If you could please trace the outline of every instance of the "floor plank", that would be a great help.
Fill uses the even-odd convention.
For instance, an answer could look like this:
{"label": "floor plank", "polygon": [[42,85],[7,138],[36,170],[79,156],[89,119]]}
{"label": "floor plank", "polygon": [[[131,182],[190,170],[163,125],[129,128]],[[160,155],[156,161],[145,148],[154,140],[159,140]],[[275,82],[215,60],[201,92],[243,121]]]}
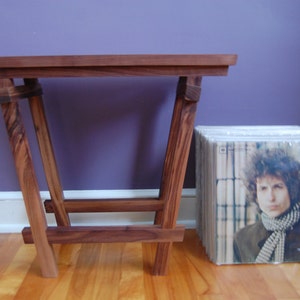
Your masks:
{"label": "floor plank", "polygon": [[156,245],[152,243],[80,244],[66,245],[54,245],[54,250],[58,261],[59,274],[57,278],[41,278],[34,245],[24,245],[20,234],[0,234],[0,299],[90,299],[146,299],[194,299],[206,299],[210,300],[229,299],[300,299],[300,263],[293,263],[278,265],[253,265],[217,266],[209,262],[195,230],[186,230],[184,243],[174,243],[167,276],[152,276],[151,273],[155,255]]}

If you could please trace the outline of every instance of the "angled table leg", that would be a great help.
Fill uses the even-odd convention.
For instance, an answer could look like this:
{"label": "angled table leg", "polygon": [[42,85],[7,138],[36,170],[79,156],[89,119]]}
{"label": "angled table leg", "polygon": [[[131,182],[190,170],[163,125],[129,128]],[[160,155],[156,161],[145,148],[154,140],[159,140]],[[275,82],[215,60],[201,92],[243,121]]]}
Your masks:
{"label": "angled table leg", "polygon": [[[18,103],[14,102],[1,103],[4,118],[14,159],[16,167],[16,170],[23,196],[25,205],[35,244],[38,258],[43,277],[57,277],[57,267],[55,258],[52,247],[48,242],[46,232],[47,224],[41,201],[39,189],[35,173],[29,146],[22,121]],[[13,80],[5,79],[0,81],[0,89],[14,88]]]}
{"label": "angled table leg", "polygon": [[[57,225],[62,226],[70,226],[70,221],[64,205],[64,201],[63,190],[61,184],[56,162],[48,128],[47,122],[44,110],[43,100],[41,95],[30,95],[28,98],[34,125],[39,146],[42,160],[48,185],[49,190],[52,202]],[[38,85],[38,79],[24,79],[25,86],[29,87]]]}
{"label": "angled table leg", "polygon": [[[163,173],[160,190],[160,199],[164,201],[164,208],[162,212],[156,212],[155,223],[160,225],[164,228],[175,228],[179,208],[186,169],[190,147],[192,136],[197,105],[200,96],[201,86],[201,77],[180,77],[178,84],[176,99],[171,125]],[[172,242],[158,243],[153,272],[156,275],[166,275],[168,263],[172,246]]]}

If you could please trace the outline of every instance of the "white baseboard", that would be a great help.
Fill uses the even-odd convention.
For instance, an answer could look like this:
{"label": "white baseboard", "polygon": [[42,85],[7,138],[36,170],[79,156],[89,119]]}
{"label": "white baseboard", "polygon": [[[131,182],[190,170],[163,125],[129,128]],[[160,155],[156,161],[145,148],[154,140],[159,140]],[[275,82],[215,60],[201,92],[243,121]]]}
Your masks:
{"label": "white baseboard", "polygon": [[[70,217],[72,225],[87,225],[94,226],[98,225],[102,226],[107,225],[123,225],[146,224],[150,224],[153,222],[154,214],[153,212],[134,212],[130,213],[74,213],[70,214]],[[25,226],[29,226],[21,192],[0,192],[0,233],[7,233],[20,232]],[[158,190],[80,190],[78,191],[64,191],[64,195],[66,199],[90,199],[97,198],[101,199],[116,198],[128,198],[151,197],[156,197],[158,194]],[[195,228],[196,224],[196,208],[196,202],[195,189],[183,189],[181,204],[178,219],[178,224],[182,224],[189,228]],[[56,224],[53,214],[46,214],[47,220],[49,226],[52,226]],[[49,199],[50,198],[49,193],[42,191],[41,196],[42,200]]]}

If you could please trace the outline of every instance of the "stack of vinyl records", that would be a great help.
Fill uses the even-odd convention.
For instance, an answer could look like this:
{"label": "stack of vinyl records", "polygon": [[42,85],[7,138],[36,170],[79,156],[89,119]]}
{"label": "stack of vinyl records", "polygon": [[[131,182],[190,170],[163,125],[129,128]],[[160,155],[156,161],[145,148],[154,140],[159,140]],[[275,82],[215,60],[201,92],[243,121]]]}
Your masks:
{"label": "stack of vinyl records", "polygon": [[[293,261],[300,261],[300,162],[300,126],[197,126],[195,130],[196,152],[196,185],[197,205],[196,228],[199,236],[210,260],[216,264],[261,263],[275,263]],[[279,228],[270,228],[268,224],[274,224]],[[266,248],[272,249],[267,252]]]}

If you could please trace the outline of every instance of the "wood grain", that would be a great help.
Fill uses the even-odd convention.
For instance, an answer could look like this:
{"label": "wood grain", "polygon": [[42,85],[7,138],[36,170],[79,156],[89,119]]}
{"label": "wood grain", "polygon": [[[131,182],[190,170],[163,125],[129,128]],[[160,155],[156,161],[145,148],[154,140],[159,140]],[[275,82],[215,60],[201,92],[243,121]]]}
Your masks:
{"label": "wood grain", "polygon": [[159,55],[161,54],[138,54],[136,55],[72,55],[50,56],[17,56],[9,57],[11,56],[0,57],[0,68],[34,68],[49,67],[53,68],[58,67],[85,67],[90,66],[94,67],[117,66],[127,67],[132,66],[153,66],[157,67],[162,66],[222,66],[234,65],[237,59],[237,55],[227,54],[194,54],[188,55],[166,54]]}
{"label": "wood grain", "polygon": [[[177,88],[177,92],[169,136],[160,189],[160,199],[164,201],[164,210],[156,213],[155,220],[155,224],[160,224],[164,228],[175,228],[181,197],[181,192],[183,187],[184,179],[192,137],[194,121],[196,113],[197,103],[200,96],[202,77],[180,77]],[[172,242],[167,243],[159,243],[153,270],[153,274],[160,275],[166,275],[168,263],[172,246]]]}
{"label": "wood grain", "polygon": [[222,54],[217,55],[102,55],[68,56],[40,56],[0,57],[0,78],[11,78],[15,77],[28,78],[55,77],[77,77],[100,76],[196,76],[213,76],[217,75],[222,76],[226,75],[228,71],[228,67],[235,64],[237,60],[237,55]]}
{"label": "wood grain", "polygon": [[19,86],[14,86],[12,85],[8,87],[4,87],[0,88],[0,103],[15,102],[20,101],[18,100],[34,96],[41,95],[42,91],[41,87],[37,81],[35,83],[30,85],[30,86],[23,85]]}
{"label": "wood grain", "polygon": [[[57,225],[62,226],[69,226],[70,222],[69,217],[65,209],[64,204],[64,196],[59,174],[50,136],[47,122],[44,109],[43,100],[41,95],[36,95],[28,97],[28,98],[33,122],[41,155],[48,186],[53,205],[53,209],[55,214]],[[24,79],[25,86],[29,87],[39,85],[37,79]]]}
{"label": "wood grain", "polygon": [[[0,266],[6,265],[5,269],[0,267],[0,299],[7,299],[107,299],[111,300],[124,299],[184,299],[188,300],[201,299],[223,299],[227,300],[254,299],[262,300],[269,299],[300,299],[299,283],[300,279],[300,263],[290,263],[278,265],[239,265],[217,266],[209,262],[195,230],[186,230],[183,243],[174,243],[170,259],[170,271],[168,275],[156,277],[151,275],[152,265],[155,255],[156,247],[155,243],[78,244],[55,246],[54,250],[58,260],[59,274],[57,278],[43,278],[39,276],[39,268],[33,245],[23,245],[21,234],[0,234]],[[14,251],[10,251],[13,245]]]}
{"label": "wood grain", "polygon": [[[154,199],[137,198],[131,199],[117,199],[112,199],[68,199],[64,200],[64,205],[65,209],[68,213],[101,212],[131,212],[154,211],[159,211],[163,209],[164,204],[162,200]],[[54,209],[52,200],[45,200],[44,203],[45,209],[47,213],[53,213]]]}
{"label": "wood grain", "polygon": [[[57,275],[55,260],[50,244],[54,243],[152,241],[158,242],[153,271],[154,275],[166,275],[173,242],[182,239],[184,229],[177,227],[176,223],[193,129],[197,103],[200,97],[201,83],[202,76],[226,75],[229,67],[235,64],[237,59],[237,55],[91,55],[89,56],[42,56],[20,57],[0,57],[0,79],[0,100],[16,166],[18,176],[26,207],[31,229],[24,229],[23,236],[25,241],[35,243],[43,276],[50,277]],[[163,170],[159,198],[155,200],[149,200],[140,199],[135,203],[131,200],[112,199],[110,205],[107,201],[101,202],[88,202],[86,208],[83,201],[75,203],[74,201],[64,202],[62,188],[59,177],[43,106],[40,87],[36,78],[43,77],[128,76],[154,76],[178,76],[179,78],[166,155]],[[114,228],[92,227],[88,228],[71,226],[67,212],[68,204],[70,210],[85,211],[101,210],[106,211],[124,211],[128,209],[135,211],[155,210],[156,214],[154,221],[155,225],[142,228],[138,226]],[[51,198],[48,211],[54,211],[58,226],[54,228],[48,228],[42,206],[30,151],[17,101],[24,96],[28,97],[32,115]],[[26,86],[15,87],[12,80],[7,78],[22,77]]]}
{"label": "wood grain", "polygon": [[[45,217],[42,206],[38,183],[36,177],[31,155],[30,148],[21,117],[18,102],[14,102],[10,103],[5,103],[1,104],[3,114],[16,167],[17,174],[22,192],[29,222],[33,230],[32,234],[34,239],[43,276],[53,277],[57,275],[56,261],[52,251],[52,247],[49,245],[45,231],[47,226]],[[0,80],[0,87],[9,87],[13,86],[13,80]]]}
{"label": "wood grain", "polygon": [[[49,243],[53,244],[57,243],[59,244],[80,243],[104,243],[127,242],[151,242],[182,241],[184,234],[184,225],[179,225],[171,229],[159,227],[161,226],[145,225],[133,225],[131,226],[71,226],[47,227],[46,233]],[[31,229],[29,227],[25,227],[22,232],[23,238],[25,243],[33,243],[33,238]]]}

